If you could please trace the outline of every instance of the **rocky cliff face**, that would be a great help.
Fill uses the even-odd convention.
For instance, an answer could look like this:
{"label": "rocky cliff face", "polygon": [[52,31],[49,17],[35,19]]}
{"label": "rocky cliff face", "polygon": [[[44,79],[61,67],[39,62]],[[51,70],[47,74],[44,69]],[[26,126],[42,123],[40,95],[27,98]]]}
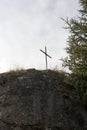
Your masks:
{"label": "rocky cliff face", "polygon": [[72,89],[64,83],[64,77],[62,74],[48,70],[49,71],[39,71],[32,69],[30,70],[22,71],[5,73],[0,75],[0,130],[86,130],[87,128],[86,124],[87,120],[87,113],[83,107],[81,105],[78,100],[78,98],[73,95],[70,89]]}

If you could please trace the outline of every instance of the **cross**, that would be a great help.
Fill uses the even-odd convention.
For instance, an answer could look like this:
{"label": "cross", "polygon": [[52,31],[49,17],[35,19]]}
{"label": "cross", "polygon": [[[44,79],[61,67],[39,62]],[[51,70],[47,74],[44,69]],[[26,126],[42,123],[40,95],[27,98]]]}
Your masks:
{"label": "cross", "polygon": [[45,54],[46,66],[46,71],[48,67],[47,58],[47,57],[52,58],[51,56],[47,54],[47,49],[45,45],[45,53],[44,51],[40,49],[41,52]]}

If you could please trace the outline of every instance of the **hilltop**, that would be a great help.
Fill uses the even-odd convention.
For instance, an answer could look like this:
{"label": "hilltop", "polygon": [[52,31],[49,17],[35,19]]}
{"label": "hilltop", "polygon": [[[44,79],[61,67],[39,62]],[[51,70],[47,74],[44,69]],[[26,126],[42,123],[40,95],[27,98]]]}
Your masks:
{"label": "hilltop", "polygon": [[33,69],[27,69],[29,70],[11,71],[13,72],[4,73],[0,75],[0,130],[86,130],[87,128],[87,112],[80,102],[78,97],[73,93],[72,92],[72,86],[69,86],[65,81],[65,76],[63,73],[49,70],[43,70],[41,71]]}

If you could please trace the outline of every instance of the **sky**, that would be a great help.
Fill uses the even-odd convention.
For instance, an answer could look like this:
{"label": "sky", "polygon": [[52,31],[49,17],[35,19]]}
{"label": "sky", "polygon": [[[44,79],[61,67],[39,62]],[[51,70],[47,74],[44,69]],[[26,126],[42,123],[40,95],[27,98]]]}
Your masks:
{"label": "sky", "polygon": [[50,69],[54,69],[56,68],[61,69],[61,62],[59,59],[66,56],[66,53],[64,49],[67,45],[66,42],[69,34],[67,30],[63,29],[63,28],[66,24],[61,19],[61,17],[64,18],[68,17],[69,18],[75,17],[78,13],[79,5],[79,0],[0,0],[0,72],[4,72],[15,68],[28,68],[45,69],[45,58],[44,54],[40,52],[40,48],[44,51],[46,45],[48,54],[53,58],[51,59],[48,58],[48,68]]}

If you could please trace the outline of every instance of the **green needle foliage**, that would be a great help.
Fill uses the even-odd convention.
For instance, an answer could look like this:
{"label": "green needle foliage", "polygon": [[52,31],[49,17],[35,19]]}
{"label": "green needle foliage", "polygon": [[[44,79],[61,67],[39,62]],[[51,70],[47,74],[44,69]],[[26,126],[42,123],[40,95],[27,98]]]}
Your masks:
{"label": "green needle foliage", "polygon": [[79,10],[79,16],[77,18],[73,18],[69,20],[68,17],[66,20],[62,19],[66,22],[67,26],[66,29],[68,29],[70,33],[70,35],[69,35],[67,43],[68,43],[66,50],[67,54],[67,56],[64,60],[63,58],[63,65],[64,67],[68,67],[71,72],[70,76],[69,77],[70,80],[69,80],[72,85],[76,87],[75,88],[77,92],[80,96],[82,98],[86,98],[87,96],[87,0],[80,0],[81,10]]}

